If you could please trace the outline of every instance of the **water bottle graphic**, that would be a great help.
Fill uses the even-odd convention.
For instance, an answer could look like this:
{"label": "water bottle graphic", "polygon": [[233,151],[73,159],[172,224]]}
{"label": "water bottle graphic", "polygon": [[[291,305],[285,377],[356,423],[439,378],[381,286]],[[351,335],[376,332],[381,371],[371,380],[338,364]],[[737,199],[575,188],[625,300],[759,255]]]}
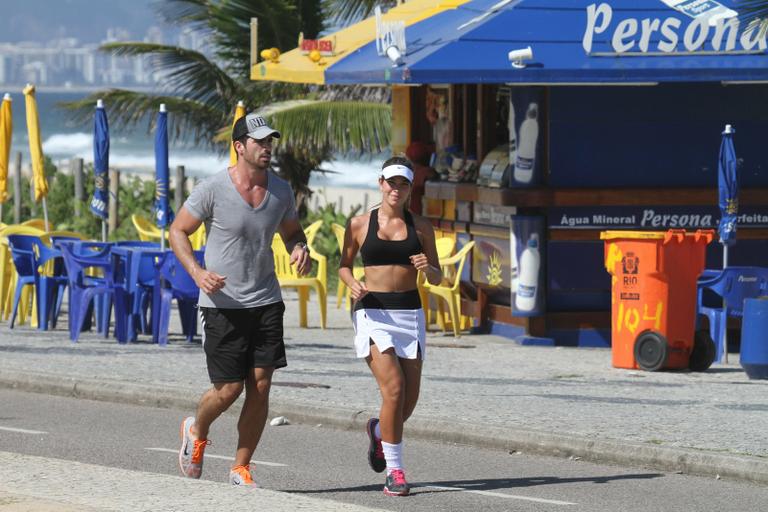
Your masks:
{"label": "water bottle graphic", "polygon": [[521,125],[513,175],[516,182],[525,184],[530,183],[533,177],[539,128],[538,123],[538,107],[537,103],[530,103],[524,120]]}
{"label": "water bottle graphic", "polygon": [[523,252],[519,264],[519,274],[517,290],[515,297],[515,306],[518,311],[533,311],[536,305],[537,292],[539,281],[540,258],[538,234],[532,233],[529,238],[526,249]]}
{"label": "water bottle graphic", "polygon": [[721,18],[724,20],[738,16],[737,12],[713,0],[661,0],[664,4],[692,18],[707,17],[709,26],[715,26]]}
{"label": "water bottle graphic", "polygon": [[517,151],[517,132],[515,116],[515,108],[510,94],[508,128],[509,134],[509,161],[510,165],[514,165]]}
{"label": "water bottle graphic", "polygon": [[513,230],[510,234],[510,279],[511,277],[510,285],[512,293],[516,294],[519,280],[519,266],[517,254],[517,237]]}

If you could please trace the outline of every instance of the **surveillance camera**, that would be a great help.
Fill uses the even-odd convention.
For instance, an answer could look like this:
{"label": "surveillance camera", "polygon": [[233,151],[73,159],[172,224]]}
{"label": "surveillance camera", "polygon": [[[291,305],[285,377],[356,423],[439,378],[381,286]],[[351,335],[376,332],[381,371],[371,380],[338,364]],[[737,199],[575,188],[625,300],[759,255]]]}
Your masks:
{"label": "surveillance camera", "polygon": [[403,63],[402,54],[399,48],[395,45],[390,45],[386,50],[386,54],[393,63],[393,67],[397,67]]}
{"label": "surveillance camera", "polygon": [[517,50],[513,50],[508,53],[508,58],[512,64],[513,67],[518,68],[524,68],[525,66],[524,60],[529,60],[533,58],[533,54],[530,45],[526,48]]}

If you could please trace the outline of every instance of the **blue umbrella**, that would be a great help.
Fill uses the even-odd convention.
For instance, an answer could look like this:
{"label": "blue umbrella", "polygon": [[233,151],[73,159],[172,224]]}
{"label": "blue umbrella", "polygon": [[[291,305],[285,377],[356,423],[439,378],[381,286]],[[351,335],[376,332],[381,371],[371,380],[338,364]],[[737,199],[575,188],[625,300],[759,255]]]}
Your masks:
{"label": "blue umbrella", "polygon": [[726,125],[722,138],[719,155],[718,168],[719,203],[721,214],[719,229],[720,242],[725,246],[724,259],[723,267],[727,266],[727,246],[734,244],[736,240],[737,217],[738,211],[738,188],[737,161],[733,141],[734,130],[731,125]]}
{"label": "blue umbrella", "polygon": [[[728,246],[734,244],[736,240],[737,217],[738,211],[738,185],[737,162],[733,141],[733,135],[735,131],[730,124],[727,124],[722,134],[722,140],[719,153],[718,168],[719,204],[721,212],[719,231],[720,241],[723,245],[723,268],[728,267]],[[723,338],[723,353],[726,364],[728,361],[727,328]],[[724,300],[724,310],[726,305]]]}
{"label": "blue umbrella", "polygon": [[102,219],[102,239],[106,242],[106,220],[108,216],[109,195],[108,186],[109,151],[110,143],[109,130],[107,117],[102,100],[98,100],[94,120],[94,141],[93,145],[94,155],[94,170],[95,184],[93,197],[90,204],[90,209],[92,213]]}
{"label": "blue umbrella", "polygon": [[161,104],[157,120],[155,135],[155,160],[156,180],[155,220],[157,227],[161,229],[162,233],[161,238],[161,248],[164,249],[165,237],[165,230],[173,220],[173,213],[170,207],[168,194],[169,188],[169,164],[168,147],[167,124],[167,115],[165,104]]}

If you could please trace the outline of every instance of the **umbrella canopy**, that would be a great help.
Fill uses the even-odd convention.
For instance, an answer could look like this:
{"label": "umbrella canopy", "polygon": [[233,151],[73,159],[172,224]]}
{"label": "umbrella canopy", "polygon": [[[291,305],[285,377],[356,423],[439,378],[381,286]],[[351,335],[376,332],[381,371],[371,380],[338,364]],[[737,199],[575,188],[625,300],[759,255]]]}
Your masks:
{"label": "umbrella canopy", "polygon": [[155,153],[156,186],[155,217],[157,228],[164,229],[169,226],[173,219],[173,213],[170,207],[168,194],[169,190],[169,161],[167,127],[167,113],[165,108],[165,104],[161,104],[155,129],[155,141],[154,145]]}
{"label": "umbrella canopy", "polygon": [[7,189],[7,182],[10,150],[12,135],[12,117],[11,98],[9,94],[5,94],[0,109],[0,204],[5,202],[8,198]]}
{"label": "umbrella canopy", "polygon": [[734,147],[733,138],[735,131],[730,124],[726,126],[722,134],[722,138],[719,155],[718,166],[719,205],[721,213],[719,229],[720,242],[727,246],[736,242],[737,215],[738,211],[738,189],[737,160]]}
{"label": "umbrella canopy", "polygon": [[102,101],[98,100],[97,106],[94,119],[94,141],[93,145],[94,155],[94,171],[95,183],[94,194],[90,205],[90,209],[93,214],[105,220],[108,216],[108,206],[109,202],[108,183],[109,152],[110,142],[108,122],[106,113]]}
{"label": "umbrella canopy", "polygon": [[[234,129],[234,125],[238,119],[243,118],[246,114],[245,107],[243,102],[239,101],[237,105],[232,125],[232,129]],[[230,166],[234,166],[237,161],[237,155],[234,149],[233,145],[230,140]]]}
{"label": "umbrella canopy", "polygon": [[23,91],[25,97],[26,115],[33,179],[35,198],[37,202],[46,197],[48,193],[48,185],[44,169],[44,159],[42,149],[39,119],[34,85],[28,84]]}

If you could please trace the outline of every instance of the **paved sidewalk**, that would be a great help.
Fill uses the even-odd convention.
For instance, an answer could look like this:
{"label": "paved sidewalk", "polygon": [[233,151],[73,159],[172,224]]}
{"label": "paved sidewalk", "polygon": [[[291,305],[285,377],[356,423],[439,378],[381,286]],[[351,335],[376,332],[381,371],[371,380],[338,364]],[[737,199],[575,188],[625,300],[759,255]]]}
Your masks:
{"label": "paved sidewalk", "polygon": [[[768,410],[768,381],[749,381],[733,356],[729,365],[716,364],[706,373],[629,371],[611,368],[609,349],[522,347],[509,340],[491,335],[466,335],[458,339],[439,333],[429,334],[420,402],[405,431],[408,436],[526,452],[566,456],[768,483],[768,446],[765,442],[765,415]],[[123,345],[87,332],[78,344],[71,344],[65,331],[43,332],[24,327],[10,330],[0,325],[0,386],[50,393],[169,407],[178,406],[192,411],[200,394],[209,387],[201,345],[187,343],[177,335],[166,348],[152,345],[144,335],[137,344]],[[271,416],[284,415],[295,422],[320,423],[361,430],[378,408],[378,391],[365,363],[354,357],[349,313],[329,305],[328,329],[299,329],[296,296],[287,292],[286,333],[289,367],[276,372],[271,404]],[[315,305],[310,303],[310,326],[320,325]]]}
{"label": "paved sidewalk", "polygon": [[[4,489],[0,489],[0,512],[103,512],[126,511],[136,512],[175,511],[217,512],[225,510],[266,510],[272,512],[374,512],[379,509],[257,488],[235,487],[228,484],[202,480],[194,480],[183,477],[141,472],[53,459],[0,452],[0,482]],[[30,468],[35,468],[35,478],[29,479]]]}

